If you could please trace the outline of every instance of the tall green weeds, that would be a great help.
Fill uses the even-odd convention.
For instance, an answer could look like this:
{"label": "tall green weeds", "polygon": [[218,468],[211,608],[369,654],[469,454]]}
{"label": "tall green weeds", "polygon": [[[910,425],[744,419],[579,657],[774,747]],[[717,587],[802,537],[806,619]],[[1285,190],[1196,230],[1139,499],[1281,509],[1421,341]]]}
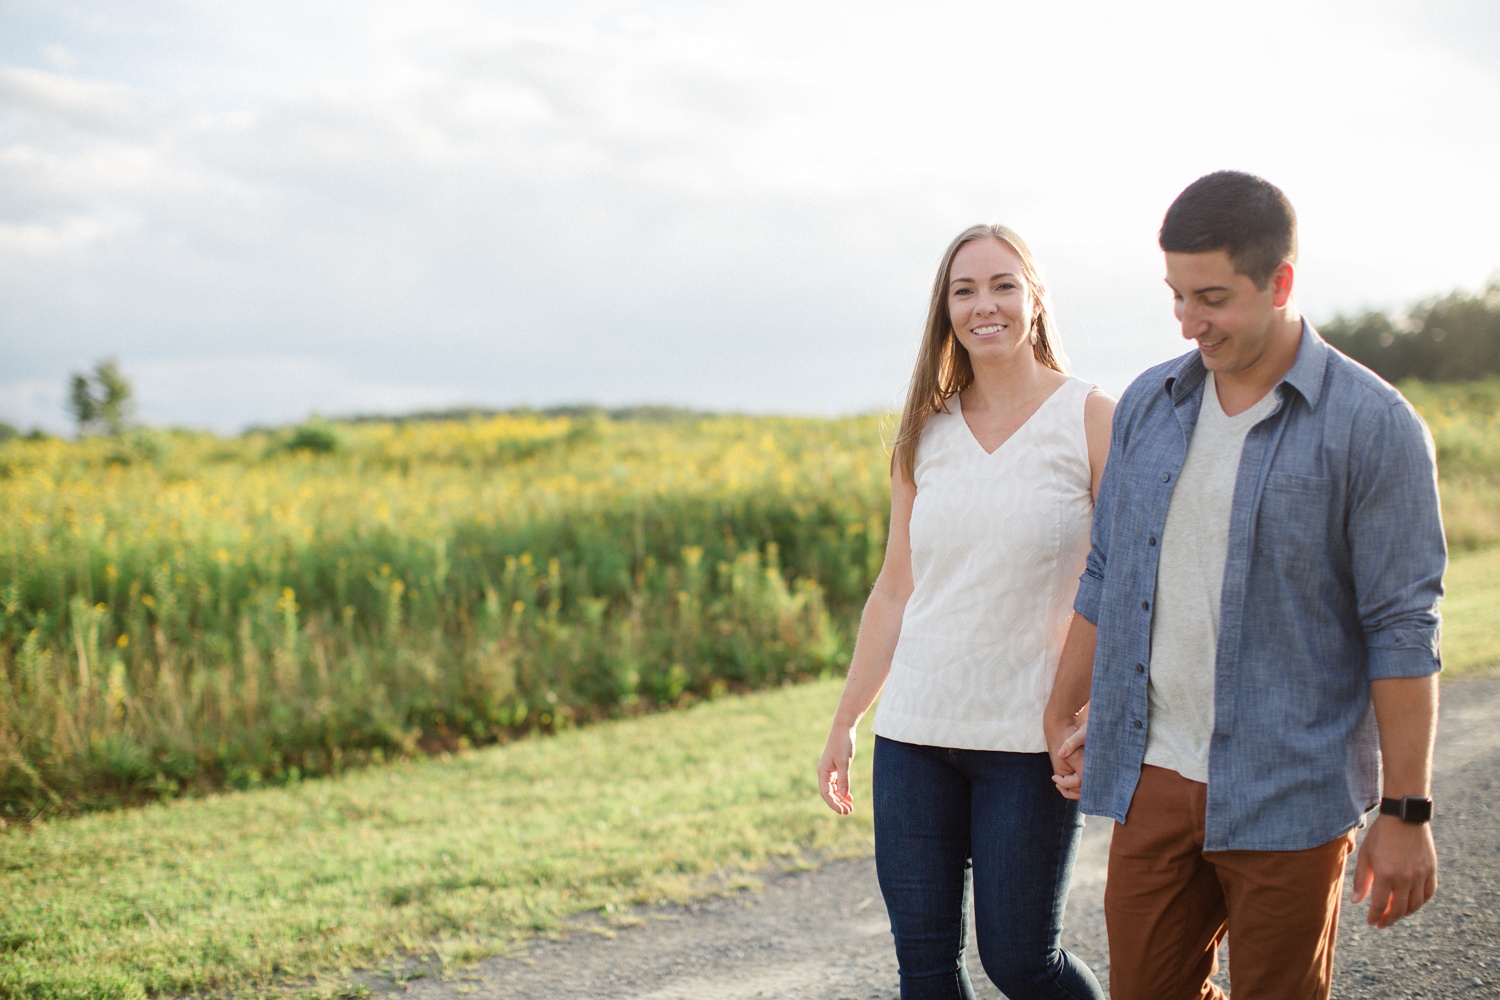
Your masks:
{"label": "tall green weeds", "polygon": [[1500,544],[1500,379],[1458,383],[1426,383],[1410,380],[1399,386],[1427,422],[1436,442],[1446,530],[1450,547],[1461,552]]}

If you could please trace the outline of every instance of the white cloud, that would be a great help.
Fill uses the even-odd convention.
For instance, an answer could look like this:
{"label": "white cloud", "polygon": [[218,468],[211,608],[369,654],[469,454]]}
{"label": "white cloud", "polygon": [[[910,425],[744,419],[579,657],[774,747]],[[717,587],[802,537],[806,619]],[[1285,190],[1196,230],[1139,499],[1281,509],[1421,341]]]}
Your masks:
{"label": "white cloud", "polygon": [[0,149],[0,178],[4,178],[7,193],[0,195],[8,213],[23,213],[29,206],[33,208],[98,201],[107,196],[130,196],[164,186],[172,177],[171,165],[147,145],[133,143],[103,142],[78,150],[43,146],[35,143],[17,142]]}
{"label": "white cloud", "polygon": [[42,223],[14,224],[0,222],[0,258],[17,257],[45,257],[68,251],[77,251],[99,240],[109,232],[111,227],[99,218],[73,217],[51,225]]}
{"label": "white cloud", "polygon": [[76,55],[65,46],[54,44],[43,44],[39,50],[53,68],[62,72],[70,71],[76,68],[79,61]]}
{"label": "white cloud", "polygon": [[69,74],[14,66],[0,66],[0,102],[9,107],[88,130],[110,133],[134,131],[146,122],[146,115],[127,87],[114,82],[88,79]]}

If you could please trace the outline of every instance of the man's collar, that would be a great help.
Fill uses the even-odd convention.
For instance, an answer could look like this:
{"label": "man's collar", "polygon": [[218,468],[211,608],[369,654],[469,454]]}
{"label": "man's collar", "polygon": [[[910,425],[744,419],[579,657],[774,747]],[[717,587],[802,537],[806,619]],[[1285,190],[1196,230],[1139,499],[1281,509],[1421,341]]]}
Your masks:
{"label": "man's collar", "polygon": [[1179,405],[1191,396],[1204,381],[1206,377],[1206,370],[1199,353],[1196,349],[1180,359],[1171,369],[1165,380],[1164,387],[1174,406]]}
{"label": "man's collar", "polygon": [[[1315,408],[1320,399],[1330,348],[1304,317],[1301,321],[1300,343],[1294,364],[1278,384],[1288,384],[1304,397],[1310,408]],[[1164,383],[1164,390],[1170,395],[1173,405],[1178,405],[1191,396],[1205,380],[1207,372],[1199,354],[1195,349],[1170,368]]]}
{"label": "man's collar", "polygon": [[1302,395],[1311,410],[1316,408],[1321,396],[1325,374],[1331,349],[1304,317],[1302,321],[1301,339],[1296,360],[1282,381],[1290,385]]}

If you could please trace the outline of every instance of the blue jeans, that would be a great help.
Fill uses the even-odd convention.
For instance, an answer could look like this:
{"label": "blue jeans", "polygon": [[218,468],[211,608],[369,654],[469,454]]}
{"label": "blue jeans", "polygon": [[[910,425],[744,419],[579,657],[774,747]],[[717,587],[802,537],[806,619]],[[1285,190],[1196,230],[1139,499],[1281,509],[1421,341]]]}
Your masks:
{"label": "blue jeans", "polygon": [[1058,944],[1063,915],[1082,819],[1075,802],[1064,799],[1055,789],[1049,757],[1044,753],[1014,753],[919,746],[876,737],[874,755],[873,795],[877,871],[896,944],[902,1000],[974,997],[963,955],[966,942],[967,873],[971,865],[978,950],[986,974],[1010,1000],[1045,999],[1102,1000],[1104,994],[1090,969]]}

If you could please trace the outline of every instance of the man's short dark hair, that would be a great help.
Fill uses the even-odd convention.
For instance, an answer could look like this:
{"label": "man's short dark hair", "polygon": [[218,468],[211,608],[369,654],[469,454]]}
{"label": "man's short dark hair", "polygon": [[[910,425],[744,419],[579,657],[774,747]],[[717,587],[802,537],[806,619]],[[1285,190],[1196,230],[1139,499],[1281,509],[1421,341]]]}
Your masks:
{"label": "man's short dark hair", "polygon": [[1291,205],[1279,188],[1254,175],[1236,171],[1220,171],[1206,175],[1189,185],[1168,208],[1159,235],[1159,246],[1164,252],[1199,253],[1227,250],[1236,272],[1250,278],[1260,288],[1265,288],[1279,264],[1297,260],[1296,215]]}

